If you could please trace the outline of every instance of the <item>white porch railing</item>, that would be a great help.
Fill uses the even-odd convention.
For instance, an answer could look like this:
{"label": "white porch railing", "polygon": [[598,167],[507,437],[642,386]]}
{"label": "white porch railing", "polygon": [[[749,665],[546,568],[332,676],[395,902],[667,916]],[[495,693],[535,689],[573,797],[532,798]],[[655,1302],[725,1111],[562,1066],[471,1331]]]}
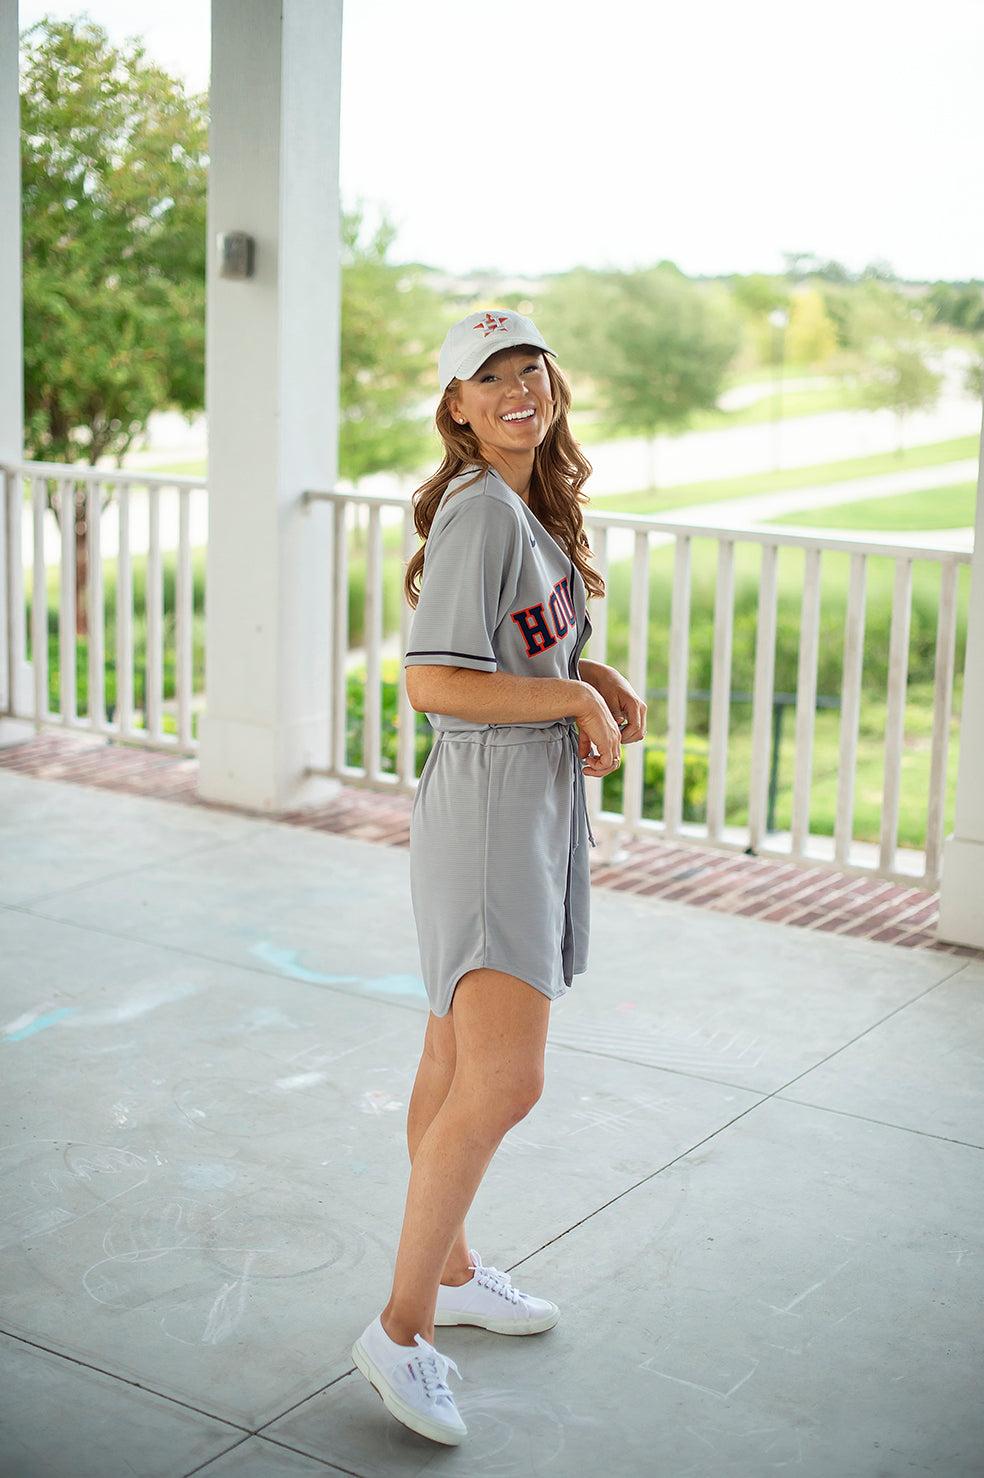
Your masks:
{"label": "white porch railing", "polygon": [[[770,528],[736,530],[593,510],[585,514],[599,566],[607,579],[620,559],[630,561],[625,668],[636,689],[666,698],[660,746],[665,752],[662,817],[644,814],[644,747],[631,745],[625,752],[621,811],[602,811],[600,782],[589,783],[595,828],[610,846],[618,837],[655,835],[782,857],[934,887],[938,884],[944,828],[961,565],[970,564],[970,552],[954,546]],[[409,616],[401,600],[398,632],[384,623],[385,570],[395,590],[414,543],[411,509],[405,501],[375,495],[311,492],[306,498],[333,504],[334,674],[329,758],[322,773],[364,786],[412,791],[419,768],[417,741],[421,726],[396,678],[399,654],[405,649]],[[920,565],[938,567],[939,581],[933,676],[933,713],[923,848],[899,848],[913,572]],[[854,836],[855,781],[862,716],[866,593],[871,559],[892,560],[894,573],[885,709],[879,842],[860,843]],[[849,575],[839,668],[839,756],[833,837],[810,831],[815,721],[821,641],[821,581],[824,559],[848,555]],[[717,550],[706,762],[706,805],[702,819],[685,818],[689,685],[693,548],[696,541],[712,541]],[[796,708],[791,823],[783,834],[768,830],[774,755],[775,682],[780,554],[792,550],[802,559],[796,692],[782,697]],[[742,825],[728,824],[729,758],[736,698],[731,685],[737,559],[760,550],[749,759],[741,785],[748,806]],[[651,608],[650,571],[654,549],[675,543],[666,682],[655,687],[649,637]],[[364,580],[363,633],[358,643],[365,665],[363,682],[352,676],[349,629],[351,560],[355,548]],[[610,597],[594,607],[591,655],[601,661],[609,654]],[[361,734],[352,735],[353,689],[362,702]],[[382,675],[388,638],[393,652],[393,683],[384,685]],[[384,743],[384,699],[395,704]]]}
{"label": "white porch railing", "polygon": [[[194,478],[109,471],[59,464],[24,463],[0,468],[5,481],[7,573],[6,642],[8,713],[16,718],[114,737],[149,747],[192,753],[196,750],[194,673],[193,518],[198,526],[194,541],[204,545],[207,516],[205,482]],[[57,591],[49,613],[49,577],[57,580]],[[76,578],[80,554],[86,563],[85,579]],[[50,627],[58,628],[49,659]],[[106,571],[114,583],[107,601]],[[81,639],[79,615],[84,616],[85,640]],[[84,684],[80,682],[79,657],[84,661]],[[166,600],[165,585],[174,589]]]}
{"label": "white porch railing", "polygon": [[[661,810],[654,816],[643,746],[627,748],[618,810],[603,810],[600,783],[588,786],[597,832],[610,847],[622,836],[661,836],[807,861],[933,887],[938,883],[944,830],[958,622],[962,608],[959,575],[971,554],[944,541],[885,540],[775,528],[736,530],[594,510],[586,515],[600,568],[610,583],[610,598],[595,605],[591,656],[618,660],[651,702],[650,747],[663,769]],[[7,602],[5,612],[7,714],[43,725],[57,725],[180,753],[195,753],[202,615],[195,610],[193,548],[204,544],[207,524],[206,483],[197,479],[39,464],[0,468],[6,483]],[[410,708],[399,676],[410,616],[400,594],[402,568],[415,543],[409,502],[382,496],[313,492],[304,498],[332,504],[332,716],[323,773],[363,786],[412,791],[427,743],[426,724]],[[926,827],[920,848],[898,845],[900,805],[906,790],[906,711],[913,584],[938,570],[927,778],[919,782]],[[853,822],[860,735],[870,724],[871,682],[864,683],[866,601],[872,559],[893,562],[877,839],[858,840]],[[821,703],[839,708],[835,816],[831,837],[814,831],[816,714]],[[849,565],[837,639],[836,695],[819,693],[826,569],[839,559]],[[696,693],[691,682],[691,650],[702,638],[691,585],[706,569],[714,546],[713,646],[708,688]],[[755,583],[754,674],[748,694],[733,691],[736,591],[750,579]],[[781,832],[774,829],[777,704],[779,700],[796,710],[789,815]],[[775,693],[781,587],[798,590],[795,693]],[[665,659],[653,656],[650,621],[660,604],[667,606],[668,641]],[[77,630],[76,549],[88,561],[84,593],[87,640]],[[674,544],[673,570],[653,587],[650,574],[655,550]],[[706,738],[688,718],[696,702],[707,703]],[[696,766],[702,775],[698,805],[688,790]],[[82,542],[77,543],[76,510],[85,515]],[[71,514],[54,519],[51,504]]]}

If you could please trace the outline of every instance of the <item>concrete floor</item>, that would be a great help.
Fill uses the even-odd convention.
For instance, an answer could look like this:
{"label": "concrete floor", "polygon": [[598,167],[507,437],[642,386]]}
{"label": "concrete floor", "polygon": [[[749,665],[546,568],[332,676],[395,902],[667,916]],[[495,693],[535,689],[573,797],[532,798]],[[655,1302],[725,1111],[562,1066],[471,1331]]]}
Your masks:
{"label": "concrete floor", "polygon": [[182,1478],[193,1473],[268,1478],[334,1472],[376,1478],[447,1472],[466,1478],[753,1477],[788,1468],[807,1478],[961,1478],[984,1473],[984,1408],[980,1388],[984,1141],[984,966],[958,958],[792,929],[614,893],[596,893],[592,969],[554,1010],[545,1099],[502,1146],[469,1223],[481,1255],[564,1308],[557,1330],[529,1341],[445,1330],[440,1343],[465,1374],[456,1392],[471,1435],[460,1450],[439,1449],[396,1425],[352,1366],[349,1346],[384,1301],[405,1186],[404,1113],[424,1020],[404,852],[251,819],[0,773],[0,1060],[3,1081],[0,1472],[7,1478]]}

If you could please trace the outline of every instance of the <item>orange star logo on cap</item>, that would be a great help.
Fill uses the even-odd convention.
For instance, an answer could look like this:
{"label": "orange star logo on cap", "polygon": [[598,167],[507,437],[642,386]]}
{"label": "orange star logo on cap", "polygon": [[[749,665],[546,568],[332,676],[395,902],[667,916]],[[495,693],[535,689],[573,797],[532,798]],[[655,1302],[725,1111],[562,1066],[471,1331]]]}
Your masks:
{"label": "orange star logo on cap", "polygon": [[481,322],[473,326],[475,330],[482,331],[483,338],[487,338],[490,334],[496,331],[507,331],[507,318],[487,312]]}

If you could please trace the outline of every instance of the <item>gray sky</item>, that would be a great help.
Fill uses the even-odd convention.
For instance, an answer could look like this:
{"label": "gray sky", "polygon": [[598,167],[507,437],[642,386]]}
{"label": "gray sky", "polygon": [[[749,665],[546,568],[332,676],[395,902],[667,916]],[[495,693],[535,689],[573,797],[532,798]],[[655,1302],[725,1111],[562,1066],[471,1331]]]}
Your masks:
{"label": "gray sky", "polygon": [[[793,0],[478,0],[347,0],[344,27],[341,172],[345,203],[386,210],[399,228],[397,255],[459,272],[482,267],[535,275],[579,265],[635,267],[669,257],[689,274],[779,270],[784,250],[838,258],[854,269],[880,258],[912,277],[984,277],[979,112],[980,69],[984,53],[984,0],[824,0],[824,5]],[[63,18],[85,9],[117,39],[141,33],[154,57],[197,89],[208,84],[209,0],[91,0],[89,6],[20,0],[21,29],[47,12]]]}

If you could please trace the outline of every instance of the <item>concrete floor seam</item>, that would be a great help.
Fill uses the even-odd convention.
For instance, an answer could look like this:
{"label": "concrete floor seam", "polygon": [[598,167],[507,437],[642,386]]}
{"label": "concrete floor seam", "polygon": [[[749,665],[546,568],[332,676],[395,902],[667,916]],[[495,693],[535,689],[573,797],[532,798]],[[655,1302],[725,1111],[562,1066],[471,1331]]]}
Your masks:
{"label": "concrete floor seam", "polygon": [[155,1387],[82,1359],[64,1351],[31,1339],[0,1324],[0,1333],[21,1344],[84,1370],[89,1370],[114,1382],[143,1392],[157,1399],[217,1422],[235,1432],[244,1432],[244,1440],[256,1434],[250,1429],[182,1399],[161,1391]]}
{"label": "concrete floor seam", "polygon": [[[588,1223],[688,1157],[771,1100],[776,1094],[769,1094],[747,1108],[666,1162],[585,1215],[548,1241],[538,1251],[543,1251],[561,1241],[572,1233]],[[506,1270],[511,1273],[522,1266],[538,1253],[531,1253],[514,1263]]]}
{"label": "concrete floor seam", "polygon": [[207,1471],[213,1464],[226,1458],[250,1441],[250,1435],[245,1435],[242,1439],[222,1452],[211,1457],[201,1464],[181,1475],[181,1478],[196,1478],[197,1475]]}
{"label": "concrete floor seam", "polygon": [[[267,1437],[268,1430],[273,1424],[282,1420],[305,1405],[309,1401],[325,1393],[338,1384],[356,1373],[357,1367],[353,1364],[316,1390],[301,1398],[283,1410],[256,1429],[253,1435],[262,1437],[266,1440],[277,1441],[273,1436]],[[278,1445],[287,1445],[282,1442]]]}
{"label": "concrete floor seam", "polygon": [[347,1478],[371,1478],[370,1474],[362,1473],[333,1464],[304,1449],[273,1438],[264,1436],[261,1430],[251,1434],[221,1453],[215,1455],[202,1464],[182,1475],[182,1478],[195,1478],[201,1474],[207,1475],[211,1467],[224,1460],[252,1440],[258,1440],[316,1463],[327,1474],[343,1474]]}
{"label": "concrete floor seam", "polygon": [[[308,1450],[286,1442],[278,1438],[264,1436],[262,1430],[254,1434],[257,1439],[268,1443],[285,1451],[291,1452],[308,1459],[321,1465],[325,1472],[343,1474],[348,1478],[371,1478],[371,1474],[363,1473],[353,1469],[343,1468],[327,1461]],[[356,1374],[356,1369],[354,1365],[340,1380]]]}
{"label": "concrete floor seam", "polygon": [[825,1066],[908,1009],[934,992],[941,986],[961,973],[968,966],[964,966],[934,982],[909,1000],[892,1009],[884,1016],[807,1068],[771,1093],[768,1097],[773,1098],[785,1093],[794,1085],[820,1068]]}
{"label": "concrete floor seam", "polygon": [[30,909],[54,899],[72,895],[94,886],[101,886],[122,879],[135,877],[159,867],[179,865],[215,851],[225,850],[235,845],[234,841],[223,841],[164,858],[158,858],[135,866],[66,885],[28,900],[18,900],[23,907]]}
{"label": "concrete floor seam", "polygon": [[827,1113],[921,1137],[961,1146],[984,1153],[984,1145],[946,1135],[939,1134],[867,1115],[826,1105],[811,1103],[807,1100],[790,1097],[780,1094],[780,1100],[821,1113]]}
{"label": "concrete floor seam", "polygon": [[[745,1084],[660,1063],[648,1061],[642,1057],[603,1051],[602,1049],[579,1046],[558,1042],[548,1042],[548,1046],[555,1050],[629,1064],[665,1073],[691,1081],[705,1083],[748,1093],[758,1093],[763,1099],[782,1089],[770,1091],[750,1088]],[[824,1059],[810,1067],[807,1071],[813,1071],[815,1067],[823,1065]]]}
{"label": "concrete floor seam", "polygon": [[[252,1439],[256,1438],[320,1463],[329,1471],[349,1474],[350,1470],[327,1464],[310,1452],[266,1434],[267,1428],[355,1373],[354,1365],[333,1379],[277,1414],[258,1428],[242,1426],[202,1406],[197,1406],[149,1385],[26,1337],[0,1324],[0,1333],[15,1341],[56,1359],[93,1372],[111,1381],[143,1392],[154,1398],[204,1417],[243,1435],[221,1453],[213,1455],[206,1462],[185,1474],[181,1478],[193,1478]],[[364,1475],[352,1472],[349,1478],[364,1478]]]}
{"label": "concrete floor seam", "polygon": [[[943,984],[942,980],[934,983],[840,1046],[776,1089],[762,1096],[759,1100],[688,1148],[574,1223],[549,1241],[542,1250],[561,1241],[567,1236],[683,1160],[733,1126],[773,1100],[795,1103],[795,1099],[782,1098],[789,1088],[832,1060],[876,1029]],[[811,1108],[818,1112],[839,1113],[835,1110],[812,1105],[798,1105]],[[510,1266],[509,1273],[521,1266],[535,1254],[529,1255]],[[888,1124],[883,1127],[902,1129],[918,1135],[920,1131],[906,1129],[902,1126]],[[965,966],[943,979],[949,979],[960,973]],[[844,1115],[862,1120],[864,1115]],[[929,1138],[944,1138],[943,1136],[925,1135]],[[692,1077],[697,1076],[680,1073],[679,1076]],[[980,1147],[970,1144],[970,1148],[975,1149]],[[670,1069],[657,1069],[661,1071],[673,1071]],[[731,1084],[724,1084],[722,1086],[738,1086]]]}

